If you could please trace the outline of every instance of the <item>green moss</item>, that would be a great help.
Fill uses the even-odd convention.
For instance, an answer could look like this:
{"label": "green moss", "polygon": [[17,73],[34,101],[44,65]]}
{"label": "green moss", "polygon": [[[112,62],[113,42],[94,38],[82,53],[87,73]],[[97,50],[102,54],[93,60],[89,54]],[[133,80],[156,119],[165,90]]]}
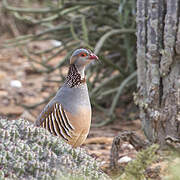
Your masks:
{"label": "green moss", "polygon": [[178,151],[178,153],[174,151],[171,151],[171,153],[169,157],[168,158],[169,160],[167,162],[167,167],[165,171],[166,175],[167,176],[163,176],[163,179],[166,180],[179,180],[180,178],[180,170],[179,172],[180,166],[180,158],[179,154],[180,155]]}
{"label": "green moss", "polygon": [[99,165],[92,157],[88,156],[84,150],[80,148],[72,149],[71,146],[62,141],[60,138],[53,136],[47,131],[45,129],[41,128],[34,127],[34,125],[22,119],[10,121],[6,119],[1,119],[0,122],[0,179],[69,179],[78,179],[76,178],[85,179],[110,179],[104,173],[99,170]]}

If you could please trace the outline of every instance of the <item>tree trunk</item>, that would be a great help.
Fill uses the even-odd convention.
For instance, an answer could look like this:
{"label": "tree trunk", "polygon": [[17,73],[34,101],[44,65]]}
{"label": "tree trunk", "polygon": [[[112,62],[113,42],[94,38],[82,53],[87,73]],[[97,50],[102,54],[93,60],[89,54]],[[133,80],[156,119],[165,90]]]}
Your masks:
{"label": "tree trunk", "polygon": [[140,117],[142,121],[142,127],[145,134],[150,141],[159,143],[164,146],[167,137],[180,138],[180,62],[180,0],[137,0],[137,56],[138,92],[135,98],[135,102],[139,105],[140,111]]}

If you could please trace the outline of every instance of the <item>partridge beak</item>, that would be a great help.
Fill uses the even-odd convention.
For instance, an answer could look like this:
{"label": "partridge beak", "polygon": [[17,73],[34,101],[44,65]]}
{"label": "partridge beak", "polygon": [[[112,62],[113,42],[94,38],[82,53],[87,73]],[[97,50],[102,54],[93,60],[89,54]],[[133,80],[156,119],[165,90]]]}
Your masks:
{"label": "partridge beak", "polygon": [[92,60],[99,60],[99,58],[94,54],[92,52],[89,56],[89,59]]}

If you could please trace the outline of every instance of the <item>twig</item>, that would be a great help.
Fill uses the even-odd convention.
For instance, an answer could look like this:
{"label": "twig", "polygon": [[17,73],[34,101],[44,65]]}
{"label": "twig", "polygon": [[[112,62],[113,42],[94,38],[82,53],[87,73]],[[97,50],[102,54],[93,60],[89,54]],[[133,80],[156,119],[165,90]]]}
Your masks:
{"label": "twig", "polygon": [[113,100],[112,105],[111,103],[111,107],[108,113],[108,118],[107,116],[106,120],[105,120],[100,123],[92,125],[95,127],[101,127],[106,125],[112,122],[115,118],[114,110],[116,106],[119,99],[119,97],[121,94],[124,88],[125,86],[126,88],[127,83],[135,77],[136,77],[137,73],[136,71],[129,76],[122,82],[118,88],[116,95]]}
{"label": "twig", "polygon": [[93,89],[90,94],[91,97],[102,87],[106,85],[112,81],[122,76],[119,74],[117,74],[105,80]]}
{"label": "twig", "polygon": [[28,22],[29,23],[36,25],[38,24],[47,22],[52,21],[56,19],[61,15],[57,14],[56,14],[46,18],[39,20],[34,19],[30,16],[23,16],[21,15],[17,12],[15,12],[14,15],[17,19]]}
{"label": "twig", "polygon": [[87,43],[85,44],[89,44],[88,31],[87,25],[86,24],[86,20],[85,16],[83,16],[81,21],[83,33],[83,40]]}
{"label": "twig", "polygon": [[[125,77],[126,73],[122,70],[122,68],[117,65],[104,57],[105,58],[100,59],[109,66],[113,68],[114,70],[118,70],[121,76],[124,77]],[[100,58],[101,58],[101,57],[100,56]]]}
{"label": "twig", "polygon": [[118,167],[119,153],[121,150],[122,141],[125,141],[130,143],[137,151],[148,147],[151,144],[148,141],[144,140],[138,136],[135,132],[130,131],[126,131],[122,133],[114,138],[111,149],[110,158],[110,168],[113,169],[111,168],[116,168]]}
{"label": "twig", "polygon": [[[91,102],[93,106],[94,106],[99,110],[105,113],[107,112],[107,110],[99,105],[97,104],[95,100],[91,99]],[[97,125],[95,124],[91,125],[94,127]]]}
{"label": "twig", "polygon": [[115,97],[114,97],[113,101],[111,105],[111,107],[109,111],[109,116],[112,116],[114,114],[114,110],[118,102],[119,98],[119,97],[122,93],[128,82],[137,76],[137,71],[136,71],[131,74],[124,80],[123,81],[118,88],[118,90]]}
{"label": "twig", "polygon": [[29,53],[27,47],[24,51],[23,50],[24,54],[27,58],[30,58],[28,59],[40,65],[49,70],[50,69],[51,69],[53,68],[45,63],[41,62],[40,62],[31,57]]}
{"label": "twig", "polygon": [[96,128],[104,126],[112,122],[113,122],[113,121],[115,118],[115,116],[113,116],[109,117],[107,112],[106,111],[107,117],[106,119],[101,121],[101,122],[96,124],[92,124],[92,127],[96,127]]}
{"label": "twig", "polygon": [[34,104],[32,105],[20,104],[20,106],[24,107],[22,108],[31,109],[36,108],[38,106],[46,103],[49,102],[50,99],[55,96],[56,93],[54,93],[52,94],[42,101]]}
{"label": "twig", "polygon": [[114,29],[110,31],[103,35],[97,43],[95,47],[95,52],[94,50],[95,54],[99,54],[100,51],[102,47],[105,43],[105,42],[110,36],[118,34],[127,33],[134,33],[137,31],[134,29],[118,29],[114,30]]}
{"label": "twig", "polygon": [[[102,92],[98,98],[99,99],[101,99],[105,96],[107,96],[116,92],[118,92],[116,91],[120,88],[117,87],[116,88],[110,89],[106,91]],[[125,86],[128,87],[129,87],[136,84],[136,81],[132,81],[130,82]]]}
{"label": "twig", "polygon": [[113,88],[101,93],[98,99],[101,99],[105,96],[115,93],[119,88],[117,87],[115,88]]}
{"label": "twig", "polygon": [[52,12],[50,13],[55,12],[53,13],[63,10],[64,7],[56,8],[57,9],[45,8],[40,8],[36,9],[32,8],[21,8],[10,6],[8,5],[7,0],[3,0],[3,7],[10,11],[18,12],[29,13],[47,13]]}

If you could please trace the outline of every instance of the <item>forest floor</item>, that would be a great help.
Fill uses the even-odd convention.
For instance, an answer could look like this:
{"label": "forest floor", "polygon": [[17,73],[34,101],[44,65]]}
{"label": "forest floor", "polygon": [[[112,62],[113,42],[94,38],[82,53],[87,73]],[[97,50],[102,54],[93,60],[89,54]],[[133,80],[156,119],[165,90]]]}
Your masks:
{"label": "forest floor", "polygon": [[[32,105],[38,103],[42,101],[49,96],[58,89],[60,85],[58,83],[46,81],[49,80],[58,80],[58,70],[50,74],[43,74],[33,71],[32,67],[27,58],[23,56],[21,51],[17,48],[13,48],[11,49],[4,49],[0,50],[0,116],[5,117],[9,119],[16,119],[22,117],[32,122],[34,122],[38,115],[41,111],[45,104],[40,105],[32,109],[28,109],[22,106],[25,105]],[[89,133],[88,137],[83,146],[89,154],[98,160],[102,162],[102,169],[108,172],[109,165],[110,159],[110,151],[113,139],[117,135],[126,130],[136,132],[140,137],[144,138],[141,129],[141,124],[138,118],[138,110],[130,111],[134,108],[133,102],[127,107],[120,107],[116,109],[117,118],[112,124],[101,127],[96,128],[92,126]],[[132,159],[136,157],[137,151],[126,142],[123,150],[118,156],[122,158],[124,157],[128,157]],[[95,124],[105,119],[105,115],[93,109],[92,124]],[[62,58],[63,54],[58,56],[51,61],[52,65],[57,64]],[[63,69],[64,73],[67,73],[68,66]],[[35,48],[41,48],[42,44],[41,46]],[[122,163],[125,163],[122,159]]]}

